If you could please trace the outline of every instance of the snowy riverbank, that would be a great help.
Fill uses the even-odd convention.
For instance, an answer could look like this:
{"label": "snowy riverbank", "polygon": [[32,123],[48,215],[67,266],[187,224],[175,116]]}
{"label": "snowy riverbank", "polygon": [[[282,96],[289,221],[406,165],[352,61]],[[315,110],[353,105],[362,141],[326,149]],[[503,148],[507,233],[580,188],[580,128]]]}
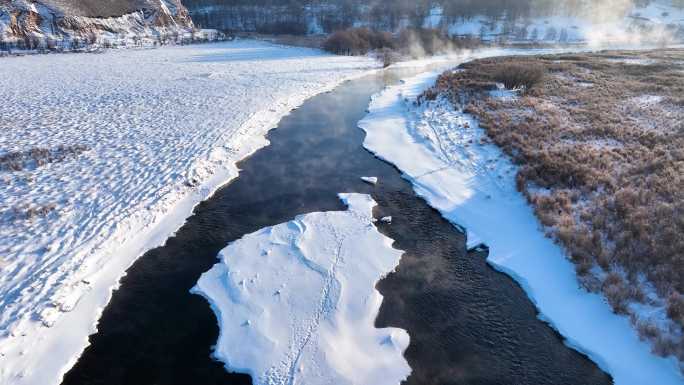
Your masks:
{"label": "snowy riverbank", "polygon": [[0,91],[0,177],[4,186],[0,189],[0,309],[0,383],[55,385],[78,357],[125,269],[147,250],[162,244],[191,215],[193,207],[238,174],[235,163],[269,143],[263,137],[284,115],[310,97],[378,67],[371,59],[332,56],[310,49],[282,47],[250,40],[218,44],[103,53],[98,55],[37,56],[0,59],[3,82]]}
{"label": "snowy riverbank", "polygon": [[348,205],[348,210],[336,212],[319,212],[302,215],[289,222],[266,228],[245,236],[227,246],[220,254],[221,261],[201,277],[194,291],[208,299],[218,319],[221,332],[214,353],[229,370],[250,373],[255,385],[296,383],[319,384],[398,384],[410,374],[411,370],[402,354],[409,345],[409,337],[405,330],[393,328],[375,329],[374,323],[382,302],[382,297],[374,285],[398,265],[402,252],[391,247],[393,240],[379,233],[373,223],[372,210],[376,203],[366,194],[340,194],[340,198]]}
{"label": "snowy riverbank", "polygon": [[515,166],[492,144],[479,144],[484,133],[472,118],[457,111],[445,104],[433,103],[417,106],[412,103],[422,91],[433,85],[439,72],[422,75],[409,79],[399,86],[391,87],[376,96],[371,104],[369,115],[358,124],[368,133],[363,145],[379,157],[397,166],[414,186],[415,191],[451,222],[466,229],[470,248],[484,242],[489,248],[488,263],[517,280],[540,311],[540,317],[555,327],[567,340],[568,345],[586,354],[614,378],[616,385],[661,384],[680,384],[684,382],[675,360],[659,358],[651,353],[649,345],[639,340],[628,319],[615,315],[601,297],[586,292],[579,288],[573,267],[560,248],[544,235],[532,210],[515,187]]}

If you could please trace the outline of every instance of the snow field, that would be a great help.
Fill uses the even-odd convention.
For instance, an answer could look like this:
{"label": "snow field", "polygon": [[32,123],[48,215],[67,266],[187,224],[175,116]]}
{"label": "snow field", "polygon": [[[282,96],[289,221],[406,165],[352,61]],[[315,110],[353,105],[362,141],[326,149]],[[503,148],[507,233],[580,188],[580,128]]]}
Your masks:
{"label": "snow field", "polygon": [[214,190],[238,175],[235,163],[269,143],[263,136],[289,111],[313,95],[331,89],[344,80],[364,74],[378,66],[369,58],[329,56],[312,49],[282,47],[253,40],[146,50],[132,50],[84,55],[46,55],[0,59],[0,157],[39,148],[53,149],[61,145],[87,147],[86,151],[56,161],[16,171],[0,168],[0,301],[0,384],[55,384],[77,359],[125,269],[142,253],[163,243],[191,214],[194,205],[210,196]]}

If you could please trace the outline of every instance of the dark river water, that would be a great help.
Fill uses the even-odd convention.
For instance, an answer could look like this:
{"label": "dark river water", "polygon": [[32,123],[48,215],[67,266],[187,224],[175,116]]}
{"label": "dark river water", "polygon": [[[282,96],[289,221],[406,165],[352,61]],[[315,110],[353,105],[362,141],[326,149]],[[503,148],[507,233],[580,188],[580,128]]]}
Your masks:
{"label": "dark river water", "polygon": [[[391,215],[394,223],[380,226],[380,231],[396,240],[395,247],[406,251],[396,272],[377,284],[385,298],[376,325],[406,328],[412,341],[405,355],[414,371],[406,384],[587,385],[610,384],[612,379],[584,356],[565,346],[560,336],[537,318],[536,310],[521,288],[509,277],[490,268],[485,262],[486,252],[467,252],[462,234],[417,196],[395,168],[375,158],[362,148],[364,134],[356,125],[363,118],[371,96],[404,74],[386,72],[346,83],[332,92],[316,96],[288,116],[268,136],[272,144],[240,163],[241,175],[196,208],[192,217],[164,246],[149,251],[130,268],[99,321],[97,334],[90,336],[90,345],[64,379],[63,384],[160,385],[251,384],[249,376],[229,373],[209,356],[219,332],[214,315],[205,299],[189,293],[202,273],[212,268],[219,251],[230,242],[266,226],[276,225],[308,212],[346,209],[336,196],[341,192],[370,193],[378,203],[376,217]],[[379,176],[379,185],[371,186],[358,179],[362,176]]]}

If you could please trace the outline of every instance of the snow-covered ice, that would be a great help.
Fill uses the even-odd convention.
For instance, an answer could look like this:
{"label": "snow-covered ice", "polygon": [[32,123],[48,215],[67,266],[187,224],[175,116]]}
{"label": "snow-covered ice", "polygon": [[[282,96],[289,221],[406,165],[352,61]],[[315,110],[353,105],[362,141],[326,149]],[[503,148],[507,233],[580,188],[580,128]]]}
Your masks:
{"label": "snow-covered ice", "polygon": [[362,180],[367,183],[374,185],[378,183],[378,178],[376,177],[361,177]]}
{"label": "snow-covered ice", "polygon": [[218,319],[221,332],[214,353],[229,370],[250,373],[255,385],[300,384],[398,384],[410,374],[411,370],[402,354],[409,344],[409,337],[405,330],[393,328],[376,329],[373,325],[383,298],[374,285],[398,265],[402,252],[391,247],[392,240],[378,232],[372,223],[372,209],[376,205],[370,196],[361,194],[339,194],[349,209],[339,212],[317,212],[299,216],[289,222],[266,228],[245,236],[227,246],[220,254],[220,262],[202,276],[193,291],[209,301]]}
{"label": "snow-covered ice", "polygon": [[609,305],[598,295],[588,293],[579,287],[573,266],[559,246],[545,236],[531,208],[515,187],[516,168],[498,148],[491,144],[479,144],[485,133],[473,118],[456,110],[446,101],[439,100],[418,106],[413,103],[421,92],[435,83],[438,72],[416,76],[375,96],[370,107],[370,113],[359,124],[367,133],[364,146],[377,156],[397,166],[414,186],[414,190],[453,224],[466,229],[469,248],[484,242],[489,248],[488,262],[496,268],[512,276],[523,288],[540,311],[540,318],[548,322],[564,336],[568,345],[586,354],[604,370],[613,376],[616,385],[668,384],[683,384],[684,379],[674,358],[665,359],[652,354],[648,343],[640,341],[627,318],[613,314]]}
{"label": "snow-covered ice", "polygon": [[[308,98],[378,67],[370,58],[331,56],[316,50],[278,46],[253,40],[213,44],[170,47],[153,50],[131,50],[85,55],[46,55],[0,59],[0,160],[0,269],[0,384],[55,384],[77,359],[125,269],[146,250],[162,244],[187,219],[195,205],[238,174],[235,163],[268,143],[264,136],[287,113]],[[17,156],[21,162],[3,162]]]}

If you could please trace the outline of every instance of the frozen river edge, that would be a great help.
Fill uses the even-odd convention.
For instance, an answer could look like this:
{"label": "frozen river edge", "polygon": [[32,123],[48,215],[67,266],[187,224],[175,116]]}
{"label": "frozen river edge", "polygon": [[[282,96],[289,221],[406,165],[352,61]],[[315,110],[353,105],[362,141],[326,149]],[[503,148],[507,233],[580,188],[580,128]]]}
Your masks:
{"label": "frozen river edge", "polygon": [[[616,385],[635,385],[647,383],[682,384],[684,380],[674,359],[664,359],[651,354],[649,345],[641,341],[626,318],[614,314],[600,296],[583,291],[578,285],[573,266],[566,258],[562,250],[543,234],[531,208],[516,190],[510,164],[500,150],[492,145],[480,146],[465,143],[477,143],[484,133],[472,118],[456,111],[430,111],[413,103],[422,92],[433,85],[440,72],[422,74],[408,79],[401,85],[390,87],[375,97],[369,109],[369,115],[358,124],[367,134],[364,146],[378,157],[396,166],[413,185],[415,191],[454,225],[466,229],[469,248],[484,242],[489,248],[488,262],[495,268],[511,276],[520,284],[538,309],[540,318],[556,329],[566,340],[567,345],[585,354],[613,377]],[[460,144],[445,151],[440,134],[454,128],[464,130]],[[494,169],[488,168],[488,159],[496,159]]]}

